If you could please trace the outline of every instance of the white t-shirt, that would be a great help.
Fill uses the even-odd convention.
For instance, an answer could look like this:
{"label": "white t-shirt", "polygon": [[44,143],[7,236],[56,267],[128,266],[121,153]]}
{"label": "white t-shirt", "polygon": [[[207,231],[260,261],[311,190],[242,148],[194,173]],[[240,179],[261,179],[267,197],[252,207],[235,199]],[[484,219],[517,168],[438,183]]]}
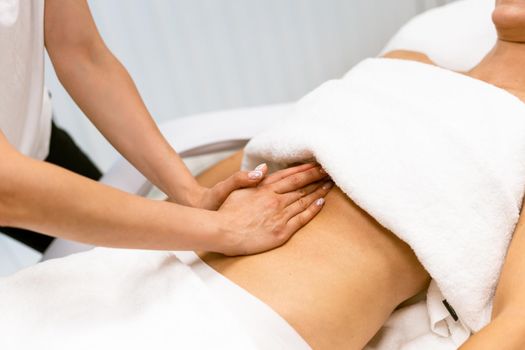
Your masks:
{"label": "white t-shirt", "polygon": [[33,158],[43,159],[48,155],[51,126],[51,107],[49,98],[44,88],[44,0],[0,0],[0,129],[8,139],[9,143],[22,153]]}

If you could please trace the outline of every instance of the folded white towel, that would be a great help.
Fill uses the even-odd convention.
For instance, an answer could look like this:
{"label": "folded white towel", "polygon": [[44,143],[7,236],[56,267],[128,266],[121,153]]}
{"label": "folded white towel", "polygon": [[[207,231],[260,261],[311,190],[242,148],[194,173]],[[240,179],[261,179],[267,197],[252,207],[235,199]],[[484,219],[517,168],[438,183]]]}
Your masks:
{"label": "folded white towel", "polygon": [[[520,212],[525,182],[525,104],[506,91],[464,75],[422,63],[391,59],[368,59],[359,64],[342,79],[327,82],[301,100],[288,118],[274,128],[252,140],[246,148],[244,166],[248,168],[267,160],[273,168],[315,158],[328,172],[345,193],[383,225],[409,244],[436,282],[442,294],[470,330],[477,331],[489,321],[491,302],[507,247]],[[442,303],[440,293],[428,294],[429,302]],[[443,321],[438,314],[434,322]]]}

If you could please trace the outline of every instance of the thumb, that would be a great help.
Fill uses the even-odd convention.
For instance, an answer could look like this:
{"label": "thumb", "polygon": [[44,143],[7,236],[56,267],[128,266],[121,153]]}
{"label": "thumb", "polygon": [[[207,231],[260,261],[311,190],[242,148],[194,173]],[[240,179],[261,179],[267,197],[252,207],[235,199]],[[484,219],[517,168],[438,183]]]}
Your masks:
{"label": "thumb", "polygon": [[248,172],[238,172],[236,182],[240,186],[236,188],[251,187],[256,185],[262,181],[265,177],[268,171],[267,163],[263,163],[259,165],[253,170]]}
{"label": "thumb", "polygon": [[214,207],[218,208],[232,192],[238,189],[258,186],[265,177],[268,171],[268,166],[264,163],[259,165],[253,171],[239,171],[232,175],[228,178],[218,183],[210,189],[211,198],[213,198]]}
{"label": "thumb", "polygon": [[254,170],[250,171],[239,171],[229,177],[225,180],[217,184],[214,189],[220,196],[225,198],[232,192],[240,188],[253,187],[257,186],[264,178],[268,171],[268,166],[264,163],[257,166]]}

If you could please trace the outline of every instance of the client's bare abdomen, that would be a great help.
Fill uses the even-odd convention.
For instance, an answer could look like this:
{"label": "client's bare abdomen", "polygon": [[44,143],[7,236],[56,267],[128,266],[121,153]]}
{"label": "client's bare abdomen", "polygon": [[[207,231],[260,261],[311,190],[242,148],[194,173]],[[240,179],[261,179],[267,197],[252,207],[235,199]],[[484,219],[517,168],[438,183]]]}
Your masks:
{"label": "client's bare abdomen", "polygon": [[[426,286],[428,277],[409,247],[381,226],[343,194],[337,187],[327,195],[325,207],[319,215],[281,247],[261,254],[243,257],[226,257],[218,254],[206,253],[200,254],[204,261],[217,271],[269,305],[289,322],[314,349],[361,349],[381,326],[396,306],[406,299],[416,294]],[[199,182],[210,185],[225,178],[239,168],[240,153],[200,175]]]}

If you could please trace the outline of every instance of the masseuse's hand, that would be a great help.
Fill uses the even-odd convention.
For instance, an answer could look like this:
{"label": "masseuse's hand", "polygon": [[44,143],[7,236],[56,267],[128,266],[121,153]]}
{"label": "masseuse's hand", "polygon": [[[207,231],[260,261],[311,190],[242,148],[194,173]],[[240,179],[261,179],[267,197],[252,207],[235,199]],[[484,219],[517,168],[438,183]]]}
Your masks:
{"label": "masseuse's hand", "polygon": [[219,209],[219,214],[223,221],[223,227],[225,231],[224,244],[220,252],[227,255],[238,255],[255,254],[278,247],[284,243],[299,229],[308,223],[321,209],[324,203],[324,197],[333,185],[331,181],[321,167],[313,164],[306,164],[277,172],[267,177],[258,187],[243,189],[232,192]]}
{"label": "masseuse's hand", "polygon": [[200,186],[190,191],[191,194],[186,203],[178,203],[196,208],[212,210],[217,210],[231,193],[234,191],[242,188],[255,187],[260,184],[265,177],[268,170],[266,164],[262,164],[250,171],[238,171],[226,179],[209,188]]}

